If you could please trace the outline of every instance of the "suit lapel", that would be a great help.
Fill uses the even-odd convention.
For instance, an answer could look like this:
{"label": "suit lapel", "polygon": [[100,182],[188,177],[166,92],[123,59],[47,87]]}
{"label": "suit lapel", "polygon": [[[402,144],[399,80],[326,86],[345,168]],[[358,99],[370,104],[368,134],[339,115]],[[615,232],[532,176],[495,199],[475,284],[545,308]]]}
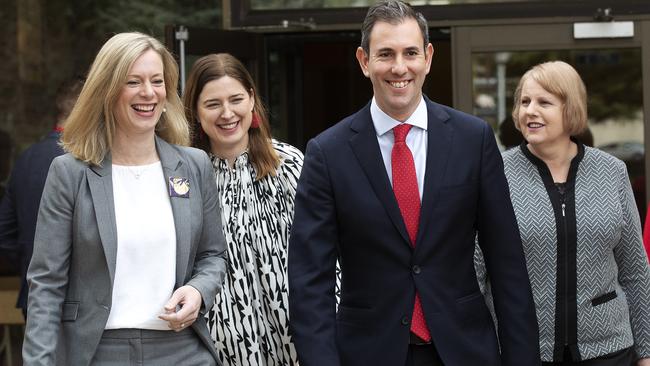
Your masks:
{"label": "suit lapel", "polygon": [[174,218],[176,237],[176,287],[182,286],[185,282],[186,272],[188,267],[191,242],[191,236],[190,231],[192,218],[190,208],[190,201],[193,194],[197,194],[198,186],[198,182],[191,181],[188,173],[186,164],[183,164],[178,153],[166,142],[156,135],[156,147],[160,158],[166,185],[169,192],[170,178],[185,178],[189,180],[190,189],[189,192],[190,197],[186,198],[170,196],[170,200]]}
{"label": "suit lapel", "polygon": [[95,212],[98,229],[105,256],[107,261],[111,283],[113,285],[115,273],[117,248],[117,234],[115,216],[112,179],[112,160],[109,153],[99,166],[91,166],[87,172],[87,177]]}
{"label": "suit lapel", "polygon": [[410,240],[404,223],[393,191],[384,165],[375,130],[370,113],[370,103],[366,107],[359,112],[351,124],[351,129],[356,132],[349,140],[350,145],[369,181],[375,193],[384,206],[389,217],[397,229],[405,240],[405,244],[410,246]]}
{"label": "suit lapel", "polygon": [[427,146],[427,151],[426,168],[421,208],[419,228],[415,247],[422,239],[422,237],[427,230],[427,226],[431,218],[434,205],[438,195],[445,173],[452,144],[453,136],[453,132],[448,123],[450,116],[442,108],[425,97],[425,101],[427,105],[428,122],[427,133],[428,137]]}

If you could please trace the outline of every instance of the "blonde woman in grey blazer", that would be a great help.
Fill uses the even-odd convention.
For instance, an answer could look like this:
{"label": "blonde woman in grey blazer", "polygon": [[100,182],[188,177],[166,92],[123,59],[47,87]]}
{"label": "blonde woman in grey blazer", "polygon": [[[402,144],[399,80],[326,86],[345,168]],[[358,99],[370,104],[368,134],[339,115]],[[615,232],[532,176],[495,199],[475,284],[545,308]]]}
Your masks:
{"label": "blonde woman in grey blazer", "polygon": [[139,33],[123,33],[112,37],[100,50],[91,68],[85,85],[63,133],[62,145],[68,153],[52,162],[41,203],[34,245],[34,254],[27,275],[30,288],[23,354],[24,365],[129,365],[137,361],[147,365],[218,365],[216,353],[203,316],[220,290],[225,271],[225,243],[221,228],[213,169],[205,152],[188,147],[189,131],[177,91],[178,70],[173,58],[158,40]]}
{"label": "blonde woman in grey blazer", "polygon": [[607,153],[585,146],[573,137],[587,128],[586,89],[578,73],[567,63],[555,61],[537,65],[524,74],[515,93],[513,119],[526,140],[523,144],[504,153],[504,166],[523,244],[539,324],[541,357],[544,365],[625,366],[650,364],[650,271],[641,238],[640,222],[625,164]]}

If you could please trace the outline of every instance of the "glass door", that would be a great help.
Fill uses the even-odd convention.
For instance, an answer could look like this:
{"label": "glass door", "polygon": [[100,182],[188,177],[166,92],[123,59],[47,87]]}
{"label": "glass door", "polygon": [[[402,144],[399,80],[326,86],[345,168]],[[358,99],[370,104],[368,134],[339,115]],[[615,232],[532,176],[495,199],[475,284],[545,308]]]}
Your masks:
{"label": "glass door", "polygon": [[482,118],[492,126],[503,150],[523,141],[521,135],[513,126],[511,116],[514,90],[522,74],[531,67],[541,62],[553,60],[562,60],[574,66],[586,84],[588,96],[589,132],[580,137],[584,142],[618,157],[626,163],[642,221],[645,215],[649,182],[645,178],[649,163],[645,153],[646,146],[650,141],[650,128],[644,128],[650,117],[650,94],[643,90],[650,90],[650,21],[636,21],[634,37],[615,39],[573,39],[573,24],[550,24],[460,27],[453,30],[452,37],[454,56],[455,105],[459,108]]}

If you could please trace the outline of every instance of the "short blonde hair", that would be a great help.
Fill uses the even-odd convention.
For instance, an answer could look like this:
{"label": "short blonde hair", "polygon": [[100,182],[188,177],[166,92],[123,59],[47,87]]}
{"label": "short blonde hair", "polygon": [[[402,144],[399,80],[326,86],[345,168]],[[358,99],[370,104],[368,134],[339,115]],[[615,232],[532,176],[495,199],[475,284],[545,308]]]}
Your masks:
{"label": "short blonde hair", "polygon": [[551,61],[536,65],[525,73],[520,80],[514,95],[514,105],[512,115],[515,126],[518,130],[521,130],[520,126],[519,115],[521,100],[521,93],[523,85],[527,80],[531,79],[538,83],[545,90],[559,98],[563,103],[563,119],[564,129],[572,136],[580,135],[587,127],[587,97],[586,88],[582,79],[575,69],[567,63],[560,61]]}
{"label": "short blonde hair", "polygon": [[102,47],[94,60],[83,88],[66,124],[61,140],[63,148],[77,158],[92,165],[99,165],[111,149],[116,126],[114,107],[122,91],[133,63],[146,51],[153,50],[159,54],[163,62],[164,78],[166,93],[166,112],[162,114],[156,126],[156,134],[171,144],[189,145],[189,127],[184,115],[183,107],[177,90],[179,73],[177,64],[173,57],[161,42],[150,36],[140,33],[132,32],[118,34],[109,39]]}

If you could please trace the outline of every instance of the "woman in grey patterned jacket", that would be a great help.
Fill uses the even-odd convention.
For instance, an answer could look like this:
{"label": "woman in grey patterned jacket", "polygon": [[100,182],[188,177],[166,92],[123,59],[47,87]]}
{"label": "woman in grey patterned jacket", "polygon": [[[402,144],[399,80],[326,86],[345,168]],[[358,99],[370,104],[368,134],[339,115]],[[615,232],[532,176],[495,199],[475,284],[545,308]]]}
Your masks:
{"label": "woman in grey patterned jacket", "polygon": [[[539,324],[541,357],[544,365],[650,365],[650,271],[642,243],[639,217],[625,165],[622,161],[597,149],[586,147],[573,137],[587,128],[586,88],[577,72],[567,63],[556,61],[537,65],[524,74],[515,92],[513,119],[526,141],[503,155],[505,170],[524,248]],[[484,272],[479,265],[478,275]]]}

